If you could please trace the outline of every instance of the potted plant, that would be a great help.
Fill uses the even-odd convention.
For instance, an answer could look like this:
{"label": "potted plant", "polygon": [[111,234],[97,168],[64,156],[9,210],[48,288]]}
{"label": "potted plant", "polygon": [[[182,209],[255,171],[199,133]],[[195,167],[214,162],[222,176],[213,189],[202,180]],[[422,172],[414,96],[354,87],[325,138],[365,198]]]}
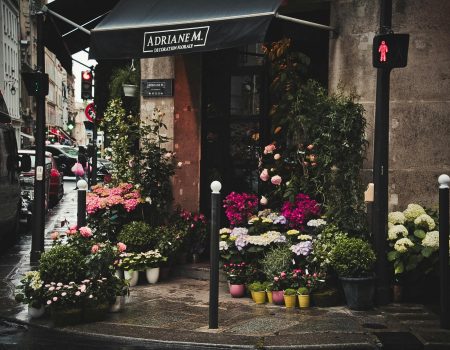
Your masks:
{"label": "potted plant", "polygon": [[158,241],[157,231],[148,224],[142,221],[134,221],[125,225],[117,236],[117,240],[125,244],[128,252],[132,252],[137,253],[147,251],[151,247],[156,245]]}
{"label": "potted plant", "polygon": [[138,87],[140,76],[139,70],[135,69],[133,65],[129,66],[117,68],[113,71],[111,80],[110,81],[110,93],[112,98],[119,98],[123,94],[128,97],[135,97]]}
{"label": "potted plant", "polygon": [[272,288],[272,300],[274,304],[279,305],[283,305],[284,303],[284,291],[289,285],[289,283],[286,272],[282,272],[278,275],[273,277]]}
{"label": "potted plant", "polygon": [[264,304],[265,302],[265,297],[266,295],[265,288],[264,284],[258,281],[251,283],[249,286],[250,291],[253,293],[253,298],[256,304]]}
{"label": "potted plant", "polygon": [[78,285],[74,282],[65,283],[53,281],[44,285],[44,295],[46,299],[46,305],[50,310],[50,314],[55,326],[63,326],[76,324],[82,322],[82,310],[86,296],[88,299],[91,295],[86,293],[87,287],[84,283]]}
{"label": "potted plant", "polygon": [[295,308],[296,304],[297,292],[295,289],[291,288],[288,288],[284,290],[284,300],[286,308]]}
{"label": "potted plant", "polygon": [[263,283],[264,288],[266,292],[268,301],[269,303],[273,303],[272,291],[273,287],[273,283],[269,281],[267,281]]}
{"label": "potted plant", "polygon": [[159,264],[167,260],[167,258],[161,255],[158,250],[150,250],[146,252],[136,253],[122,253],[120,256],[119,267],[123,268],[124,272],[125,279],[129,281],[130,286],[136,286],[139,278],[139,271],[146,271],[147,279],[149,283],[156,283],[158,279],[159,275]]}
{"label": "potted plant", "polygon": [[342,283],[348,307],[352,309],[359,310],[369,309],[373,307],[374,287],[374,279],[373,272],[374,264],[376,259],[374,251],[368,242],[359,238],[347,238],[338,241],[332,252],[330,257],[331,265],[338,275]]}
{"label": "potted plant", "polygon": [[246,265],[245,261],[240,263],[235,263],[223,264],[223,268],[227,276],[227,279],[229,283],[229,287],[230,295],[234,298],[239,298],[245,296],[245,287],[246,269]]}
{"label": "potted plant", "polygon": [[44,306],[45,302],[44,293],[44,284],[40,277],[39,271],[31,271],[26,273],[25,273],[20,282],[21,284],[16,288],[15,299],[17,301],[28,305],[28,315],[32,318],[37,318],[42,316],[45,311]]}
{"label": "potted plant", "polygon": [[58,281],[64,283],[68,283],[72,281],[80,281],[86,276],[86,268],[85,257],[74,247],[67,245],[57,245],[41,255],[39,269],[40,277],[46,284],[52,281]]}
{"label": "potted plant", "polygon": [[157,282],[159,277],[160,269],[160,264],[168,260],[167,258],[162,256],[160,252],[156,249],[157,250],[150,250],[140,254],[143,256],[144,262],[146,266],[146,276],[148,283],[153,284]]}
{"label": "potted plant", "polygon": [[115,278],[112,283],[111,283],[114,289],[115,298],[113,303],[110,305],[109,312],[115,313],[119,312],[124,309],[125,303],[125,298],[129,296],[129,285],[125,279],[119,278],[115,276]]}
{"label": "potted plant", "polygon": [[304,287],[300,287],[297,291],[299,303],[300,308],[308,308],[310,305],[310,292],[308,288]]}

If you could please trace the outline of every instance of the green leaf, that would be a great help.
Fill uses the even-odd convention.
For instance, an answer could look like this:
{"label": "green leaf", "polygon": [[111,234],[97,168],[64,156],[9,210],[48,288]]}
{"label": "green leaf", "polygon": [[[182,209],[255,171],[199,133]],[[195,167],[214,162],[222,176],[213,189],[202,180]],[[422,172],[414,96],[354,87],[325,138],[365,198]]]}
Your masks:
{"label": "green leaf", "polygon": [[427,258],[431,256],[433,252],[433,249],[429,247],[424,247],[421,252],[422,255]]}
{"label": "green leaf", "polygon": [[415,236],[420,239],[424,239],[426,235],[425,231],[419,229],[414,231],[414,236]]}
{"label": "green leaf", "polygon": [[395,251],[392,251],[388,253],[387,256],[388,261],[392,262],[392,261],[396,260],[399,256],[399,252]]}
{"label": "green leaf", "polygon": [[394,273],[396,274],[400,274],[404,272],[404,266],[403,262],[399,262],[395,268]]}

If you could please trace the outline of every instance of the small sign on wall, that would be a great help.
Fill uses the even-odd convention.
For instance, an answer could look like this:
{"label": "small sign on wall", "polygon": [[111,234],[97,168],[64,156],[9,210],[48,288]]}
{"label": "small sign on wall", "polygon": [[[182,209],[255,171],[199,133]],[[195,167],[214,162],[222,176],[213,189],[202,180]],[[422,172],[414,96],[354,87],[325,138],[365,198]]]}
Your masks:
{"label": "small sign on wall", "polygon": [[141,93],[143,97],[173,97],[173,79],[146,79],[141,81]]}

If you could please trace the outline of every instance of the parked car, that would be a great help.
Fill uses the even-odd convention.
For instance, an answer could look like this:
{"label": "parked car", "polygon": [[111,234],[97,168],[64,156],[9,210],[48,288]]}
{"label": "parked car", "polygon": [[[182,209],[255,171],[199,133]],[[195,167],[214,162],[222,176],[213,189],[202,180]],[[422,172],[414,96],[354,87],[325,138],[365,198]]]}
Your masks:
{"label": "parked car", "polygon": [[[21,155],[28,155],[31,160],[31,166],[29,170],[20,174],[21,195],[22,199],[21,206],[21,218],[26,219],[28,225],[30,225],[32,216],[34,197],[35,168],[35,163],[36,157],[35,150],[20,150],[19,153]],[[45,210],[47,211],[49,206],[50,196],[50,184],[52,165],[52,156],[50,152],[46,152],[45,163]]]}
{"label": "parked car", "polygon": [[20,216],[21,202],[19,176],[20,171],[27,171],[30,167],[30,160],[28,156],[18,156],[17,145],[14,129],[11,124],[11,120],[2,95],[0,91],[0,229],[0,249],[4,249],[17,238],[20,231]]}

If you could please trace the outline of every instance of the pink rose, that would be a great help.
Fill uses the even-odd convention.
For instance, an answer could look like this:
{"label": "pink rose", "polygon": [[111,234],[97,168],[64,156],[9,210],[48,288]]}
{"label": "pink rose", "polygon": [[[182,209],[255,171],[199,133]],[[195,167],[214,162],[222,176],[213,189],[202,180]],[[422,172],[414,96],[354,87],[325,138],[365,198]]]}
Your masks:
{"label": "pink rose", "polygon": [[277,186],[281,184],[282,180],[282,178],[280,176],[276,175],[271,178],[271,182],[272,184]]}
{"label": "pink rose", "polygon": [[269,178],[269,174],[267,169],[263,169],[263,170],[260,175],[260,179],[263,181],[267,181]]}
{"label": "pink rose", "polygon": [[279,280],[279,278],[275,276],[274,279],[274,281],[278,282]]}
{"label": "pink rose", "polygon": [[117,245],[119,252],[123,252],[125,251],[127,247],[124,243],[120,242],[118,243],[117,244]]}
{"label": "pink rose", "polygon": [[50,236],[53,241],[57,240],[59,237],[59,233],[55,231],[56,232],[52,232]]}
{"label": "pink rose", "polygon": [[96,245],[93,245],[91,249],[91,253],[95,254],[96,253],[98,252],[100,248],[99,245],[95,244]]}
{"label": "pink rose", "polygon": [[70,226],[69,225],[69,230],[77,230],[77,225],[75,224]]}
{"label": "pink rose", "polygon": [[260,204],[265,206],[266,204],[267,206],[268,201],[266,197],[264,196],[262,196],[260,200]]}
{"label": "pink rose", "polygon": [[281,155],[277,153],[277,154],[274,155],[274,159],[277,160],[279,160],[281,157]]}
{"label": "pink rose", "polygon": [[264,150],[264,154],[268,154],[273,152],[276,148],[277,147],[273,144],[268,144],[270,145],[265,146]]}
{"label": "pink rose", "polygon": [[286,273],[285,272],[281,272],[280,276],[283,278],[286,277]]}
{"label": "pink rose", "polygon": [[312,144],[308,145],[307,148],[308,150],[312,150],[314,147],[314,145]]}
{"label": "pink rose", "polygon": [[86,238],[92,237],[92,233],[91,229],[85,226],[86,227],[81,227],[79,230],[81,235]]}

